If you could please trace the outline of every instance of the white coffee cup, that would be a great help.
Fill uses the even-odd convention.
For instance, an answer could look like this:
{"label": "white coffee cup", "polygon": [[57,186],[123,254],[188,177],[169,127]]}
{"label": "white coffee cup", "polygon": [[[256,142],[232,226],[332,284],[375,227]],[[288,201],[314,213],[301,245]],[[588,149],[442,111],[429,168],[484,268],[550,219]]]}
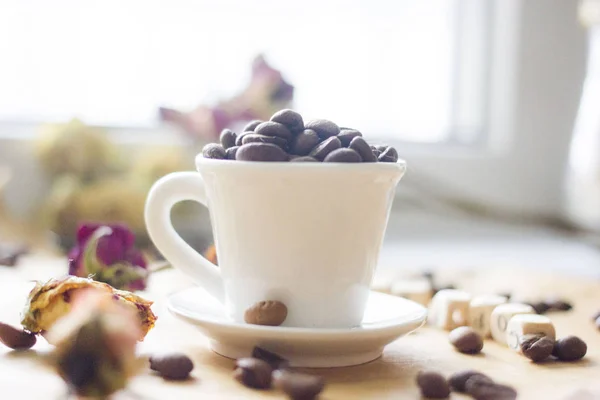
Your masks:
{"label": "white coffee cup", "polygon": [[[149,236],[158,249],[170,263],[223,303],[234,321],[244,323],[244,312],[256,302],[267,300],[281,301],[288,307],[288,315],[282,326],[317,328],[350,328],[361,324],[397,184],[405,172],[405,162],[348,164],[336,163],[292,163],[248,162],[206,159],[199,154],[196,158],[197,172],[178,172],[170,174],[157,181],[149,192],[145,210],[145,219]],[[215,266],[191,248],[175,231],[170,220],[170,210],[177,202],[193,200],[208,206],[214,234],[219,266]]]}

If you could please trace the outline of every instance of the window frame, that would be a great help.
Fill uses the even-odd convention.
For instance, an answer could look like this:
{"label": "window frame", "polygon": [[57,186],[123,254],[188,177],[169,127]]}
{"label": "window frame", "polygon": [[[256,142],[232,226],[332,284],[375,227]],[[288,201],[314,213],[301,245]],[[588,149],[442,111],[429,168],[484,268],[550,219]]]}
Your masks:
{"label": "window frame", "polygon": [[[434,189],[464,197],[495,207],[502,207],[522,212],[558,214],[562,212],[562,171],[566,161],[573,122],[579,100],[581,86],[572,82],[583,82],[585,70],[586,34],[576,19],[578,2],[565,2],[561,0],[491,0],[490,24],[491,40],[488,79],[486,134],[476,141],[453,140],[448,143],[425,144],[396,141],[400,155],[408,162],[408,172],[398,188],[399,201],[395,202],[394,211],[411,213],[411,208],[403,206],[402,199],[423,192],[419,188],[423,181],[439,182]],[[46,187],[28,146],[35,134],[37,124],[1,123],[0,128],[0,164],[6,163],[14,165],[20,176],[26,175],[32,182],[28,185],[20,185],[18,180],[12,180],[5,194],[7,204],[16,215],[30,216],[35,203],[43,200]],[[156,129],[108,128],[109,135],[127,148],[143,143],[148,146],[158,146],[172,142],[172,136],[166,136],[162,127]],[[547,60],[554,60],[559,64],[552,64]],[[121,135],[126,130],[129,135]]]}

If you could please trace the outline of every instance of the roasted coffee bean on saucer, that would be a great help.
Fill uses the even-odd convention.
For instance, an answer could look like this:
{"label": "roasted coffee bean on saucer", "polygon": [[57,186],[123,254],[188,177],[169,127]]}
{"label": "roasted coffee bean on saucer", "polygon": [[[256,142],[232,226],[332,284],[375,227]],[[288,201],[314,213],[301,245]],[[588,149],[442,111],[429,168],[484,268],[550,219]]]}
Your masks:
{"label": "roasted coffee bean on saucer", "polygon": [[262,360],[255,358],[241,358],[236,361],[236,367],[233,373],[234,378],[244,385],[251,388],[258,389],[267,389],[271,387],[272,379],[272,369],[268,363]]}
{"label": "roasted coffee bean on saucer", "polygon": [[235,160],[237,151],[238,150],[240,146],[235,146],[228,148],[226,151],[226,158],[229,160]]}
{"label": "roasted coffee bean on saucer", "polygon": [[417,384],[419,387],[423,397],[434,399],[442,399],[447,398],[450,394],[450,387],[443,375],[433,371],[420,371],[417,376]]}
{"label": "roasted coffee bean on saucer", "polygon": [[168,380],[184,380],[188,378],[194,367],[192,360],[184,354],[180,353],[173,353],[169,354],[157,355],[151,356],[149,360],[151,369],[159,373],[164,378]]}
{"label": "roasted coffee bean on saucer", "polygon": [[269,300],[271,301],[262,301],[258,302],[246,310],[244,315],[244,319],[246,323],[250,324],[272,326],[278,326],[282,324],[287,317],[287,307],[282,302]]}

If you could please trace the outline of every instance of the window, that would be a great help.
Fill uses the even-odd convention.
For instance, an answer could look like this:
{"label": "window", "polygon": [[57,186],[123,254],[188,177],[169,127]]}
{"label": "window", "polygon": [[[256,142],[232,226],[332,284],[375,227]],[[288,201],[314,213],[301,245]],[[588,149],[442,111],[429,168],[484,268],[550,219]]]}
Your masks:
{"label": "window", "polygon": [[386,139],[428,143],[476,141],[485,132],[489,32],[489,1],[469,0],[306,0],[300,1],[246,0],[0,0],[0,122],[64,120],[77,116],[89,123],[106,126],[151,127],[158,123],[158,107],[167,106],[190,109],[202,102],[215,102],[218,98],[235,94],[247,83],[251,61],[260,52],[295,86],[295,108],[310,117],[324,117]]}

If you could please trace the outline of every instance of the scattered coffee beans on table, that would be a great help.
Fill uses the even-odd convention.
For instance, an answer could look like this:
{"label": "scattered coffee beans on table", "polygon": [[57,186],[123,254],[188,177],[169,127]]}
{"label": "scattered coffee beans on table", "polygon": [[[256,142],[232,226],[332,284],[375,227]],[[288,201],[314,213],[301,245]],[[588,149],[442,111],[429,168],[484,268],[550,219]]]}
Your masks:
{"label": "scattered coffee beans on table", "polygon": [[476,354],[482,351],[483,345],[483,338],[472,328],[467,326],[463,326],[453,329],[449,334],[449,341],[459,352],[467,354]]}
{"label": "scattered coffee beans on table", "polygon": [[260,347],[255,346],[252,353],[252,357],[255,358],[260,359],[266,362],[270,365],[273,370],[284,369],[289,367],[289,361],[275,353],[269,351]]}
{"label": "scattered coffee beans on table", "polygon": [[482,374],[480,375],[474,375],[467,379],[465,383],[465,392],[477,400],[513,400],[517,398],[517,391],[512,387],[505,385],[496,383],[490,378]]}
{"label": "scattered coffee beans on table", "polygon": [[303,373],[293,372],[286,370],[277,370],[272,373],[274,387],[286,393],[291,400],[311,400],[316,398],[323,390],[325,386],[325,382],[322,377]]}
{"label": "scattered coffee beans on table", "polygon": [[[238,134],[228,129],[223,130],[220,136],[220,143],[210,143],[203,148],[202,153],[204,158],[260,162],[284,162],[288,161],[301,162],[324,162],[341,163],[380,162],[394,163],[398,161],[398,154],[395,148],[388,146],[370,146],[365,140],[361,132],[351,128],[341,128],[332,121],[321,119],[304,122],[303,117],[298,113],[289,109],[284,109],[275,113],[269,121],[252,121],[244,127],[242,133]],[[308,155],[312,158],[303,158]]]}
{"label": "scattered coffee beans on table", "polygon": [[420,371],[417,376],[417,384],[420,388],[421,394],[424,397],[435,399],[440,399],[447,398],[450,394],[450,387],[444,376],[439,373],[432,371]]}
{"label": "scattered coffee beans on table", "polygon": [[465,386],[468,379],[474,376],[481,376],[490,379],[484,374],[474,370],[464,370],[466,371],[461,371],[454,374],[450,376],[449,381],[450,386],[453,391],[459,392],[463,393],[467,391]]}
{"label": "scattered coffee beans on table", "polygon": [[520,341],[520,350],[523,355],[534,362],[539,362],[548,358],[552,353],[555,346],[554,340],[544,335],[524,335]]}
{"label": "scattered coffee beans on table", "polygon": [[22,329],[16,328],[10,325],[0,322],[0,342],[12,349],[17,350],[25,350],[30,348],[34,346],[37,340],[35,334],[29,332]]}
{"label": "scattered coffee beans on table", "polygon": [[171,354],[157,355],[150,356],[150,368],[164,378],[168,380],[183,380],[188,379],[190,374],[194,367],[192,360],[184,354],[180,353],[169,353]]}
{"label": "scattered coffee beans on table", "polygon": [[583,340],[578,337],[574,336],[567,336],[556,341],[553,350],[552,354],[561,361],[575,361],[580,359],[584,357],[587,352],[587,344]]}
{"label": "scattered coffee beans on table", "polygon": [[241,358],[236,361],[236,368],[233,374],[234,378],[244,385],[251,388],[258,389],[267,389],[271,387],[272,377],[272,369],[268,363],[262,360],[255,358]]}
{"label": "scattered coffee beans on table", "polygon": [[287,317],[287,307],[282,302],[276,301],[260,301],[249,308],[245,311],[244,318],[245,322],[249,324],[272,326],[278,326],[282,324]]}

